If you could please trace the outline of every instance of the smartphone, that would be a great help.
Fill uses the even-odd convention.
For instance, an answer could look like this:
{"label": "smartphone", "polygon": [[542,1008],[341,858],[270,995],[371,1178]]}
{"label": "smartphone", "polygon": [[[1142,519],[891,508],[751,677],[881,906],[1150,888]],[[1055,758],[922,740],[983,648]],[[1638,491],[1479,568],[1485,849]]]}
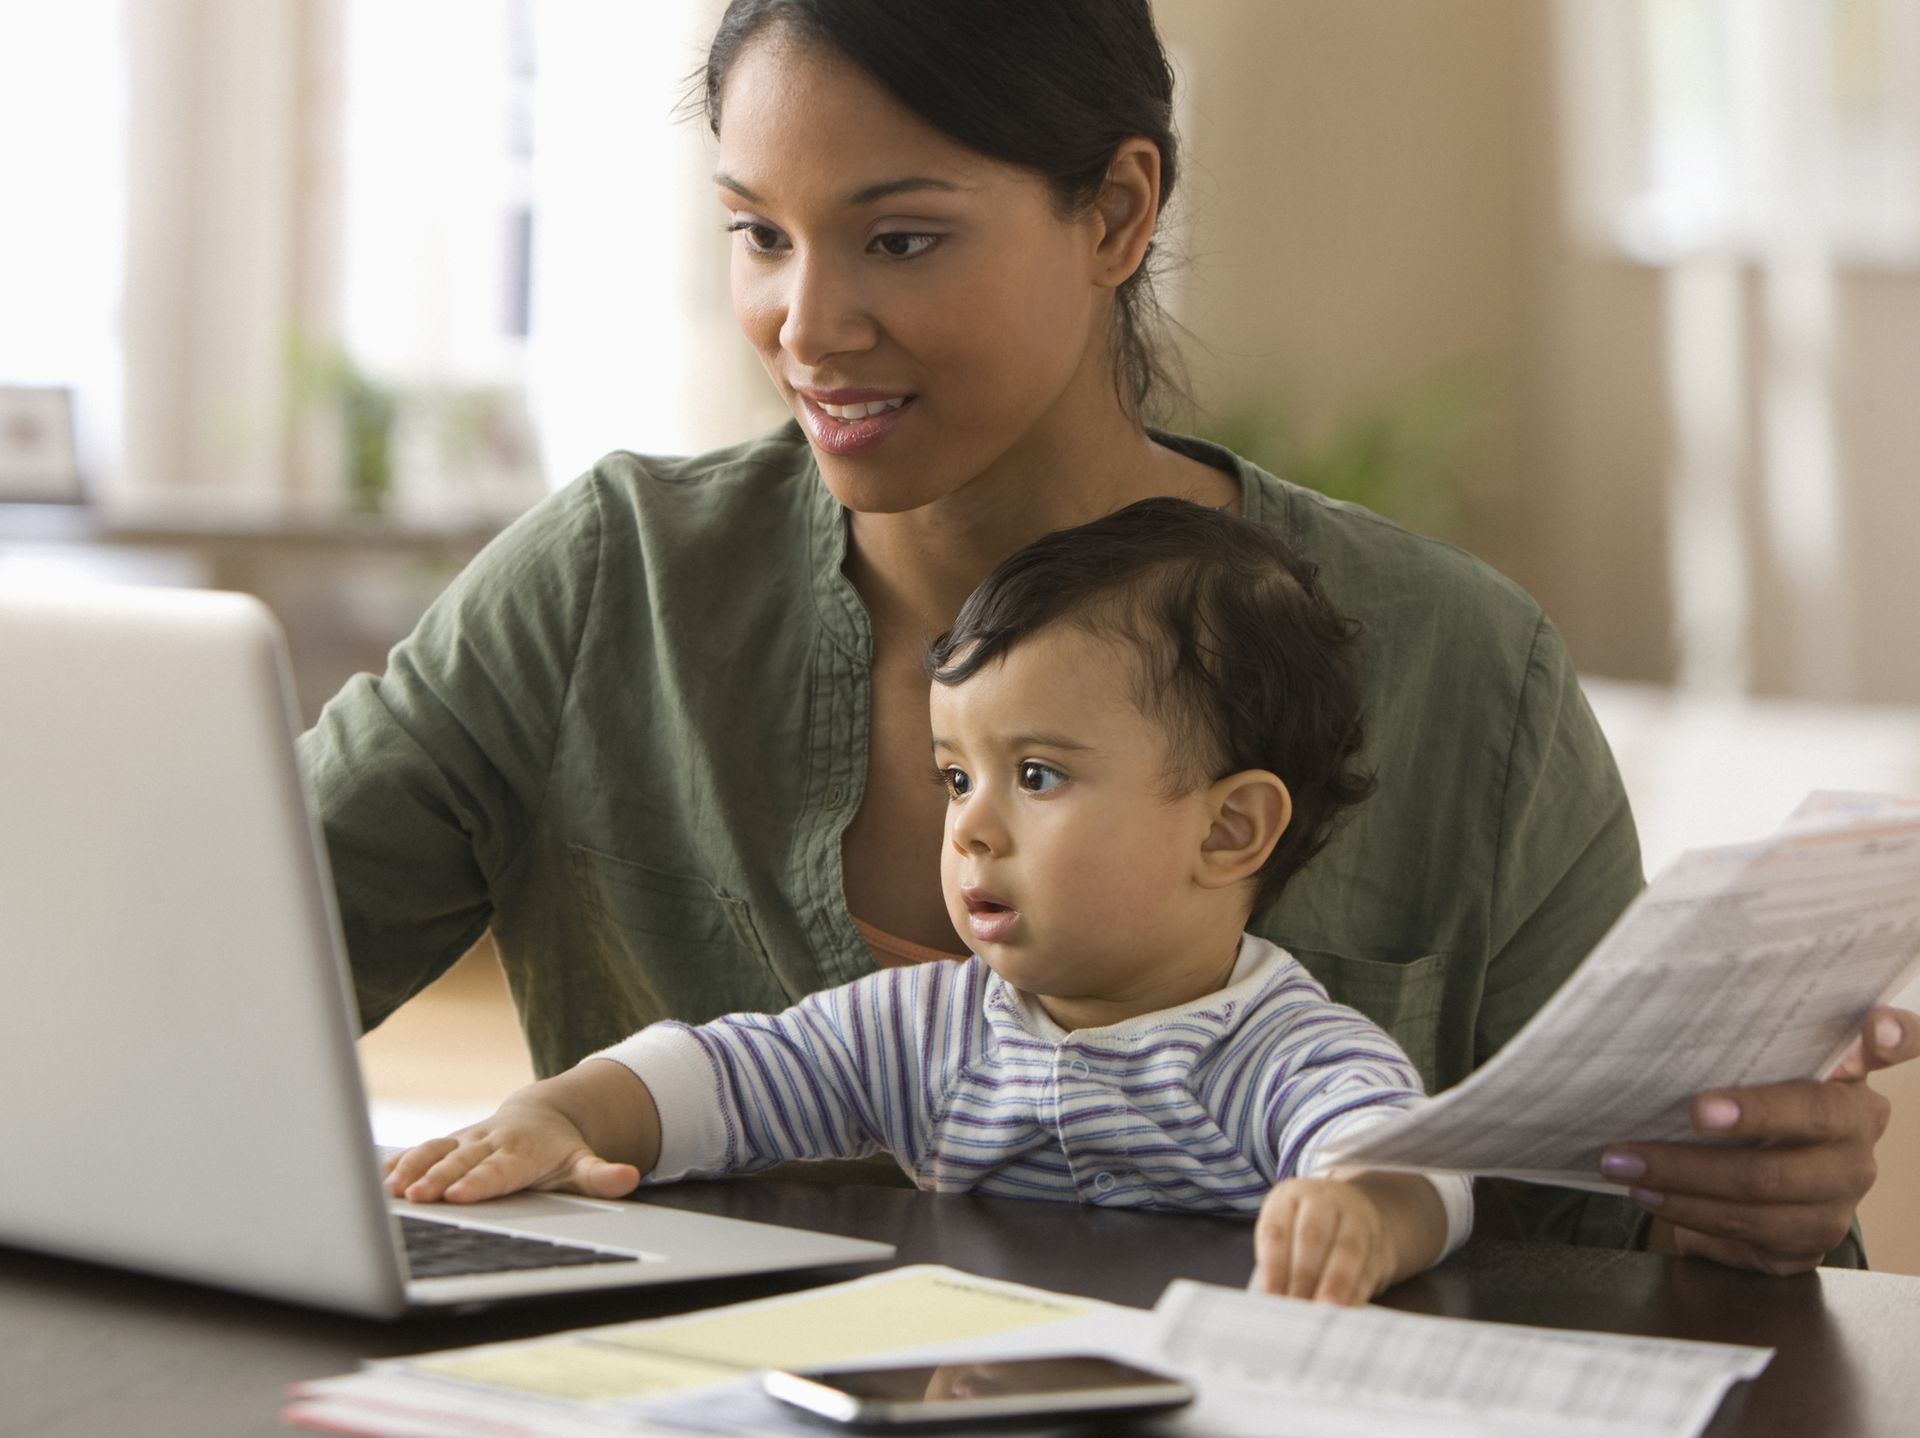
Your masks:
{"label": "smartphone", "polygon": [[962,1363],[905,1365],[793,1372],[770,1371],[764,1378],[765,1390],[774,1398],[855,1429],[904,1431],[980,1422],[1150,1414],[1190,1404],[1194,1392],[1179,1379],[1092,1354]]}

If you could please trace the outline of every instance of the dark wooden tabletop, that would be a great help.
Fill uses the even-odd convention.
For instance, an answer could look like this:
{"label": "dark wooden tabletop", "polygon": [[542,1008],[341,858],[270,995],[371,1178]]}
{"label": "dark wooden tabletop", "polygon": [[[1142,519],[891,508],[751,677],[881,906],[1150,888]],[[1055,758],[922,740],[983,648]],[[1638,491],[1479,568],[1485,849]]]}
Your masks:
{"label": "dark wooden tabletop", "polygon": [[[386,1324],[365,1322],[0,1248],[0,1434],[7,1438],[204,1438],[285,1433],[276,1416],[288,1384],[350,1370],[363,1360],[678,1312],[789,1291],[863,1270],[696,1284]],[[1920,1433],[1920,1279],[1841,1271],[1772,1279],[1655,1255],[1477,1240],[1446,1263],[1392,1291],[1383,1301],[1400,1309],[1482,1319],[1764,1345],[1780,1350],[1758,1381],[1736,1387],[1707,1431],[1716,1438],[1911,1438]],[[903,1189],[763,1181],[681,1185],[649,1194],[649,1201],[892,1241],[901,1263],[938,1262],[979,1274],[1146,1308],[1175,1276],[1240,1287],[1250,1271],[1250,1227],[1234,1220],[917,1193]]]}

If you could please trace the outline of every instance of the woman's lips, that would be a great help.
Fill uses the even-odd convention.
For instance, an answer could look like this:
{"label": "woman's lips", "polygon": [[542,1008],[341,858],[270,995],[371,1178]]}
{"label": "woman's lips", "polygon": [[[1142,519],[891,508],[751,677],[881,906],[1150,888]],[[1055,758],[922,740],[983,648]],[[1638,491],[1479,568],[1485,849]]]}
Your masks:
{"label": "woman's lips", "polygon": [[[838,418],[828,413],[821,400],[803,392],[796,392],[805,424],[813,443],[820,449],[832,455],[844,457],[864,451],[881,442],[898,427],[912,411],[915,399],[908,395],[898,407],[856,418]],[[836,409],[852,407],[834,394],[825,400]]]}

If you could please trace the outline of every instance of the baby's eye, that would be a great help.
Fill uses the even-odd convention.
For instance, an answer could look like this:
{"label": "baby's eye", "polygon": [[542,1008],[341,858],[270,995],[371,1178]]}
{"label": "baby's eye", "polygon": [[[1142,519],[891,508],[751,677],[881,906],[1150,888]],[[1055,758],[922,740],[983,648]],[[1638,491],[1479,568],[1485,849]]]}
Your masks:
{"label": "baby's eye", "polygon": [[972,781],[964,770],[956,766],[946,766],[935,770],[935,778],[947,791],[950,797],[954,799],[965,797],[971,791]]}
{"label": "baby's eye", "polygon": [[1020,788],[1031,793],[1047,793],[1067,783],[1067,775],[1052,766],[1039,761],[1027,760],[1021,762],[1018,769]]}
{"label": "baby's eye", "polygon": [[907,232],[892,232],[878,235],[869,244],[888,257],[896,259],[911,259],[925,253],[938,244],[943,236],[930,234],[919,234]]}

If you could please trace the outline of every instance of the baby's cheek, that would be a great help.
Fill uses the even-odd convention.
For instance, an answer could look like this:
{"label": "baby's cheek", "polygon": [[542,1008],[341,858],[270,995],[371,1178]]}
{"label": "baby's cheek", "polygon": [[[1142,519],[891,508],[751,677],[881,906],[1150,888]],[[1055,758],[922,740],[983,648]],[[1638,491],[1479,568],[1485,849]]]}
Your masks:
{"label": "baby's cheek", "polygon": [[1122,840],[1117,839],[1104,852],[1078,856],[1061,877],[1077,901],[1075,907],[1093,911],[1112,924],[1149,920],[1164,907],[1169,895],[1158,865],[1140,862],[1140,857]]}
{"label": "baby's cheek", "polygon": [[940,877],[943,899],[950,916],[958,922],[965,912],[965,906],[960,896],[959,860],[951,841],[942,843],[940,863]]}

